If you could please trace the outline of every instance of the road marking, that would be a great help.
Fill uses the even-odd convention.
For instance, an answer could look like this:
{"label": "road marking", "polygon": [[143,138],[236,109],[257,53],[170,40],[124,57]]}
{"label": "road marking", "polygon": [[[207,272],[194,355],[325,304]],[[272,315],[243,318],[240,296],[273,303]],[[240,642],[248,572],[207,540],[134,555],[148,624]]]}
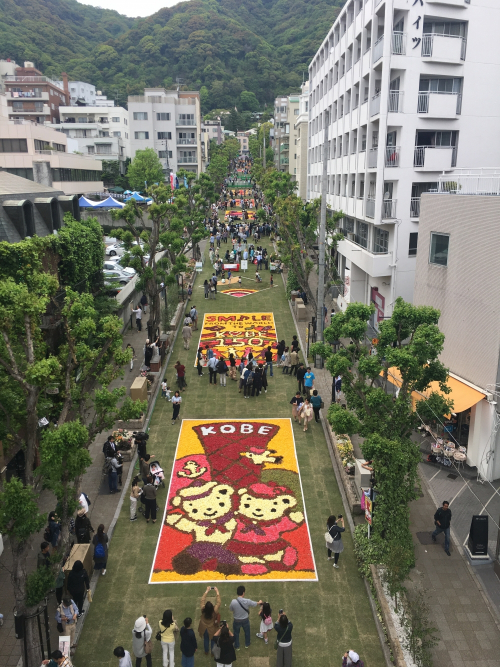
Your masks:
{"label": "road marking", "polygon": [[442,470],[438,470],[429,481],[428,483],[432,482],[433,481],[435,477],[437,477],[441,471]]}
{"label": "road marking", "polygon": [[451,505],[454,501],[461,493],[466,487],[467,485],[464,483],[460,489],[455,495],[452,499],[449,504],[450,507]]}

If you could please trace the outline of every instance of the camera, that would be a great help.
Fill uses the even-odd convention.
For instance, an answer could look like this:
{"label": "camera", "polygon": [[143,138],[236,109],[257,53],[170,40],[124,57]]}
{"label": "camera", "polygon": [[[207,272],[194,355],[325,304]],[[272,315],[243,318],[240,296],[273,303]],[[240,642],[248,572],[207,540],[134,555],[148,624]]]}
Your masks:
{"label": "camera", "polygon": [[210,590],[214,590],[215,588],[216,587],[212,586],[211,585]]}
{"label": "camera", "polygon": [[227,622],[226,620],[222,620],[221,622],[221,626],[225,627],[226,625],[227,627]]}
{"label": "camera", "polygon": [[341,515],[340,513],[338,516],[339,519],[342,519],[343,517],[342,513]]}
{"label": "camera", "polygon": [[279,614],[283,614],[283,609],[280,609],[279,612]]}

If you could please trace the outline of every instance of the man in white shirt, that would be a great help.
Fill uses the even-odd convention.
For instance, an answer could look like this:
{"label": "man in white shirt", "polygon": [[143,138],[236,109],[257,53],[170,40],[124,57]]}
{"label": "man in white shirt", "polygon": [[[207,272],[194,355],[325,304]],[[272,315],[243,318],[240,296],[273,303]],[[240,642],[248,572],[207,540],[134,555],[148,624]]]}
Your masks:
{"label": "man in white shirt", "polygon": [[193,322],[193,330],[197,330],[198,328],[197,324],[198,320],[198,314],[195,306],[193,305],[190,311],[190,316]]}
{"label": "man in white shirt", "polygon": [[86,497],[84,493],[81,493],[79,500],[80,507],[84,509],[86,514],[89,510],[89,506]]}
{"label": "man in white shirt", "polygon": [[142,331],[142,314],[143,312],[140,303],[135,310],[133,307],[131,303],[131,312],[135,314],[136,318],[136,323],[138,332]]}
{"label": "man in white shirt", "polygon": [[217,382],[217,371],[216,369],[218,361],[215,353],[214,352],[214,356],[211,357],[208,362],[207,366],[209,370],[210,377],[209,379],[209,383],[212,384],[212,381],[215,386],[216,386]]}

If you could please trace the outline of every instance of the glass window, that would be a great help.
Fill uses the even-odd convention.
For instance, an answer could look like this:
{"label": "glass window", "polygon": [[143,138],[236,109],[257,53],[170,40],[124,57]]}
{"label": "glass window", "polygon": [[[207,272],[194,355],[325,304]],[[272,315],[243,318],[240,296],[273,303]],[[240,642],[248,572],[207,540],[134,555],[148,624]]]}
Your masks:
{"label": "glass window", "polygon": [[136,120],[141,121],[148,120],[148,113],[146,112],[133,112],[133,119]]}
{"label": "glass window", "polygon": [[374,246],[374,253],[388,253],[388,241],[389,235],[388,231],[382,230],[376,227],[375,231]]}
{"label": "glass window", "polygon": [[157,118],[157,121],[169,121],[170,119],[170,113],[158,113],[156,114]]}
{"label": "glass window", "polygon": [[417,252],[418,236],[418,232],[413,232],[415,233],[410,233],[409,238],[409,250],[408,252],[409,256],[416,256]]}
{"label": "glass window", "polygon": [[0,153],[12,152],[13,153],[28,153],[27,143],[27,139],[0,139]]}
{"label": "glass window", "polygon": [[148,140],[149,138],[149,132],[139,131],[134,133],[135,137],[135,139],[140,140]]}
{"label": "glass window", "polygon": [[112,117],[112,122],[118,123],[120,122],[120,118],[118,117]]}
{"label": "glass window", "polygon": [[358,236],[358,243],[363,247],[368,248],[368,224],[359,221],[357,222]]}
{"label": "glass window", "polygon": [[449,245],[449,234],[431,233],[430,254],[429,259],[429,263],[436,264],[443,266],[447,266]]}
{"label": "glass window", "polygon": [[5,171],[13,175],[33,181],[34,179],[33,172],[33,168],[6,168]]}
{"label": "glass window", "polygon": [[166,139],[170,140],[172,137],[171,132],[158,132],[157,135],[158,140],[166,140]]}

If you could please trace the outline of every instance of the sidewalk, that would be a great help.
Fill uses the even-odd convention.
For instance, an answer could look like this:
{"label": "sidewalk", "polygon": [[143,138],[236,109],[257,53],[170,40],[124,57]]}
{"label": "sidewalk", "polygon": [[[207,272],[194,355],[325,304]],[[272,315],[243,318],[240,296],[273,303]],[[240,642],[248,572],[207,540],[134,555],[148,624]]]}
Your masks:
{"label": "sidewalk", "polygon": [[[467,542],[472,514],[481,514],[485,505],[490,516],[489,554],[494,555],[497,531],[491,517],[500,517],[500,482],[495,482],[494,487],[471,480],[464,481],[453,469],[438,469],[423,462],[419,465],[422,484],[422,496],[410,505],[410,526],[415,547],[416,565],[410,577],[411,584],[417,583],[425,589],[430,607],[430,622],[438,631],[439,642],[433,652],[434,664],[458,667],[498,667],[500,663],[500,581],[493,572],[493,564],[471,565],[462,548]],[[435,545],[431,539],[434,513],[444,499],[449,501],[453,512],[451,558],[444,553],[444,536],[440,534]],[[332,375],[325,369],[314,368],[311,362],[311,367],[316,378],[315,384],[325,403],[324,417],[331,402]],[[305,345],[307,324],[315,314],[309,306],[307,322],[295,322],[299,335],[300,345],[305,354]],[[313,273],[310,278],[310,287],[317,291],[317,274]],[[359,438],[354,437],[353,442],[357,456],[361,456]],[[329,314],[332,304],[336,309],[336,303],[328,299],[325,303]]]}
{"label": "sidewalk", "polygon": [[[89,448],[92,461],[83,478],[81,488],[91,499],[89,515],[94,531],[102,523],[107,531],[119,504],[121,493],[110,495],[107,480],[102,474],[103,461],[102,446],[109,432],[103,432],[97,436]],[[15,638],[13,610],[15,605],[10,576],[12,561],[9,539],[4,537],[4,551],[0,559],[0,590],[2,590],[0,612],[4,614],[4,625],[0,629],[0,666],[5,667],[13,667],[18,665],[21,655],[21,643]],[[133,381],[138,375],[143,359],[143,350],[147,335],[147,329],[143,326],[142,332],[138,332],[135,328],[126,332],[123,337],[123,347],[130,343],[135,350],[137,358],[134,362],[134,368],[132,372],[127,367],[122,378],[117,378],[109,388],[124,386],[128,391]],[[58,634],[55,620],[56,604],[55,595],[51,594],[49,598],[48,611],[51,624],[50,630],[51,650],[58,648]],[[44,513],[53,510],[56,504],[56,499],[50,491],[44,490],[40,495],[40,508]],[[27,564],[28,573],[36,569],[36,562],[39,546],[43,539],[43,529],[34,541],[34,547]],[[123,483],[125,483],[131,462],[125,462],[123,470]],[[78,624],[83,624],[83,618]]]}

